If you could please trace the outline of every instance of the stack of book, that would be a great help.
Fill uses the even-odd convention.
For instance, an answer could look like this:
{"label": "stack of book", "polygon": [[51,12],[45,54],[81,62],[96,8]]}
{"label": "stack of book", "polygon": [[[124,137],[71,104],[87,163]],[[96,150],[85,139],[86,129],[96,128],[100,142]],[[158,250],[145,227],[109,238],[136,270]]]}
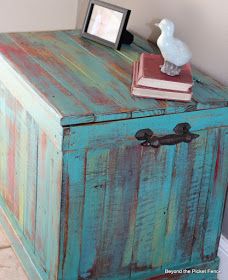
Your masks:
{"label": "stack of book", "polygon": [[192,77],[191,68],[190,64],[186,64],[181,71],[180,75],[172,77],[165,74],[160,71],[160,66],[164,63],[162,56],[158,55],[143,53],[140,57],[139,61],[134,62],[133,67],[133,78],[131,90],[132,95],[139,97],[150,98],[162,99],[169,100],[186,101],[190,101],[192,96],[192,88],[193,82]]}

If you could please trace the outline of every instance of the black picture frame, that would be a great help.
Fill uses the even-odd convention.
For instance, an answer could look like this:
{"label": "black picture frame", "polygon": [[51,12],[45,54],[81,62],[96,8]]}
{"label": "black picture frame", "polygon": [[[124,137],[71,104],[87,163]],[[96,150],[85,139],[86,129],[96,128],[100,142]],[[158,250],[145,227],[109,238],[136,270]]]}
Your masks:
{"label": "black picture frame", "polygon": [[[130,15],[131,11],[127,9],[98,0],[90,0],[88,6],[87,11],[82,29],[81,34],[82,37],[89,39],[107,46],[118,50],[121,48],[121,44],[125,42],[129,44],[133,41],[133,35],[130,34],[126,29]],[[118,32],[118,34],[114,43],[105,39],[102,38],[94,35],[87,32],[93,11],[95,5],[99,6],[115,11],[119,12],[123,14]]]}

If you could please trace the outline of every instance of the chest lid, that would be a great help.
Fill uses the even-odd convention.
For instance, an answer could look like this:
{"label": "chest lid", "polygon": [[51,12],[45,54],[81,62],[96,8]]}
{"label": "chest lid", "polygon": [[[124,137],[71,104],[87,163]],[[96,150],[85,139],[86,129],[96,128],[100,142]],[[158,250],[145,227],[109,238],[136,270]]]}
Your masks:
{"label": "chest lid", "polygon": [[139,57],[142,52],[154,53],[159,52],[155,46],[137,37],[131,46],[123,46],[120,52],[91,41],[81,38],[78,31],[58,31],[54,32],[19,33],[0,34],[0,56],[12,66],[35,90],[40,97],[61,116],[61,124],[64,126],[81,124],[134,118],[157,115],[164,115],[183,112],[210,109],[228,106],[228,90],[215,81],[193,68],[194,85],[193,90],[193,100],[189,103],[165,101],[138,98],[130,95],[130,89],[132,77],[132,65]]}

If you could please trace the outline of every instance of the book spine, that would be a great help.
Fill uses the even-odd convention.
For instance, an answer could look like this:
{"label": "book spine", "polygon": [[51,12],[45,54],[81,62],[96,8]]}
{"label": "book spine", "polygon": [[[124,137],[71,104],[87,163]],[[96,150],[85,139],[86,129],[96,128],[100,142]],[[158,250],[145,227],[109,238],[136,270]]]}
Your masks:
{"label": "book spine", "polygon": [[131,92],[132,94],[134,89],[135,83],[136,76],[135,78],[136,72],[136,66],[137,62],[133,62],[133,66],[132,79],[131,90]]}
{"label": "book spine", "polygon": [[130,93],[134,96],[135,96],[139,98],[152,99],[161,100],[170,101],[185,102],[183,103],[191,102],[192,95],[185,99],[180,97],[180,98],[177,97],[173,98],[169,97],[153,96],[144,95],[140,94],[141,95],[137,94],[133,93],[135,92]]}
{"label": "book spine", "polygon": [[137,81],[138,81],[142,78],[144,77],[144,70],[143,72],[144,66],[144,54],[143,52],[140,56],[139,63],[139,67]]}

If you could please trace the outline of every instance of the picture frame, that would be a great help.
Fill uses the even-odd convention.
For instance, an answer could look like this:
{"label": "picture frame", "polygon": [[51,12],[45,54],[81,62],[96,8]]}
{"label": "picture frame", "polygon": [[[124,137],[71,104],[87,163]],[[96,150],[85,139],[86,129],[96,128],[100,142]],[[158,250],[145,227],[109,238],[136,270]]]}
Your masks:
{"label": "picture frame", "polygon": [[122,43],[131,43],[133,40],[133,35],[126,30],[131,11],[127,9],[98,0],[90,0],[88,6],[87,11],[82,29],[81,36],[94,41],[115,49],[119,50]]}

